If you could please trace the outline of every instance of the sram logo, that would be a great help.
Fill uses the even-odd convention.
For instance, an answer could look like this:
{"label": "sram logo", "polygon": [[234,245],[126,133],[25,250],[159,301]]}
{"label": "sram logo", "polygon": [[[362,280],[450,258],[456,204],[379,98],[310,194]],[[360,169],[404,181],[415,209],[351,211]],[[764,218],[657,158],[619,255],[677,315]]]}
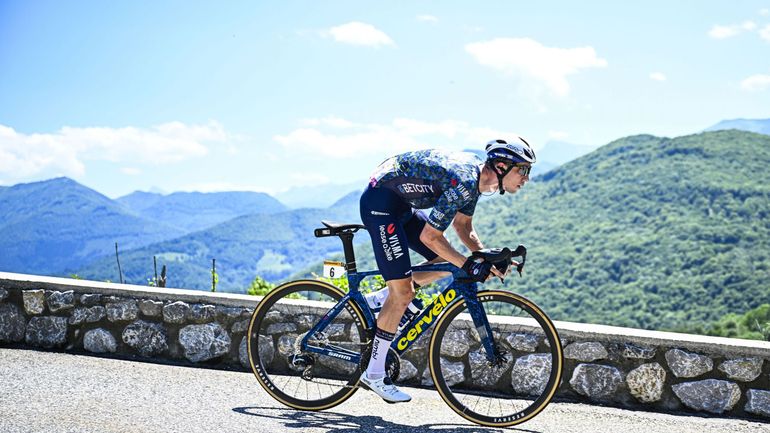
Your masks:
{"label": "sram logo", "polygon": [[333,352],[329,352],[328,355],[334,357],[350,361],[352,358],[352,357],[345,355],[340,354]]}
{"label": "sram logo", "polygon": [[410,342],[415,340],[424,330],[422,325],[430,325],[433,321],[450,302],[456,298],[456,291],[451,289],[445,293],[440,294],[438,298],[434,302],[428,311],[412,328],[407,331],[405,336],[398,341],[397,347],[402,350],[406,348]]}

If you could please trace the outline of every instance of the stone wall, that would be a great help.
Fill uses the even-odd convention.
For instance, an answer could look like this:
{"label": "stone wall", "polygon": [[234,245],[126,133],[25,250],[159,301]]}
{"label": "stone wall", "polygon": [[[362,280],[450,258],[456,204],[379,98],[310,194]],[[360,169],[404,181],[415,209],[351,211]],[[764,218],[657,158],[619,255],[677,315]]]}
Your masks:
{"label": "stone wall", "polygon": [[[31,347],[199,365],[247,370],[245,335],[251,313],[260,298],[249,296],[135,286],[4,273],[0,273],[0,346]],[[770,420],[770,342],[730,339],[561,322],[556,322],[564,348],[565,368],[558,398],[648,410],[697,412]],[[403,356],[401,380],[412,384],[431,385],[425,348],[429,340],[426,335]],[[459,338],[449,361],[464,369],[462,359],[475,354],[471,345]],[[520,342],[508,341],[519,352],[529,352],[527,335],[523,335]],[[286,316],[287,329],[299,322],[297,318]],[[316,306],[320,313],[326,306]]]}

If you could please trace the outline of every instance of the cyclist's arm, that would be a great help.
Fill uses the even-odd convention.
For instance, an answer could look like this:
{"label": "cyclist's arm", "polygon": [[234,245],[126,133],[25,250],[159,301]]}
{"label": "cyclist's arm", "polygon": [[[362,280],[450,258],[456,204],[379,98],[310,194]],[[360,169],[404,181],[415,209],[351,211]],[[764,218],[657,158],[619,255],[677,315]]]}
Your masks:
{"label": "cyclist's arm", "polygon": [[426,224],[420,235],[420,240],[429,248],[437,254],[443,259],[453,264],[461,268],[467,258],[453,248],[444,235],[442,231],[440,231],[428,224]]}
{"label": "cyclist's arm", "polygon": [[[433,227],[429,224],[426,224],[420,236],[420,240],[427,246],[445,260],[458,267],[462,267],[467,258],[453,248],[442,232]],[[499,272],[496,268],[492,267],[489,279],[494,275],[501,278],[506,276]]]}
{"label": "cyclist's arm", "polygon": [[484,247],[473,227],[472,221],[472,217],[459,212],[458,212],[453,220],[452,225],[462,243],[471,251],[476,251],[484,248]]}

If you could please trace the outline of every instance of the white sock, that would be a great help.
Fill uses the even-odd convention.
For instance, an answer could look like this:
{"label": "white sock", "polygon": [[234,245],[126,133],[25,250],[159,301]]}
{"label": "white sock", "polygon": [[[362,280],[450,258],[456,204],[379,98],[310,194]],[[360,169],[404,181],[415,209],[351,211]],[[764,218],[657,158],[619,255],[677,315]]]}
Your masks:
{"label": "white sock", "polygon": [[385,366],[388,350],[395,336],[395,334],[384,331],[378,327],[376,330],[375,337],[373,343],[371,357],[366,372],[367,377],[374,380],[384,378],[386,375]]}

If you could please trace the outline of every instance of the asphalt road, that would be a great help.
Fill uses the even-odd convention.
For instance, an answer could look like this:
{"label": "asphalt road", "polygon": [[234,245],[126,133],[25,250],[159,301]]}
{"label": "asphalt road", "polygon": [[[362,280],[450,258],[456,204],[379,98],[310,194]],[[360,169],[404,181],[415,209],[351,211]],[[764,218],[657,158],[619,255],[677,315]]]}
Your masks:
{"label": "asphalt road", "polygon": [[580,404],[553,403],[534,419],[520,426],[508,429],[496,429],[474,426],[458,416],[431,390],[407,388],[413,399],[409,404],[388,405],[370,392],[361,390],[345,403],[328,411],[311,413],[292,410],[279,405],[264,392],[250,373],[235,372],[144,363],[78,355],[0,348],[0,432],[100,432],[298,432],[449,432],[453,433],[511,431],[534,433],[584,432],[661,433],[683,432],[714,433],[770,432],[770,424],[733,419],[675,415],[625,410]]}

